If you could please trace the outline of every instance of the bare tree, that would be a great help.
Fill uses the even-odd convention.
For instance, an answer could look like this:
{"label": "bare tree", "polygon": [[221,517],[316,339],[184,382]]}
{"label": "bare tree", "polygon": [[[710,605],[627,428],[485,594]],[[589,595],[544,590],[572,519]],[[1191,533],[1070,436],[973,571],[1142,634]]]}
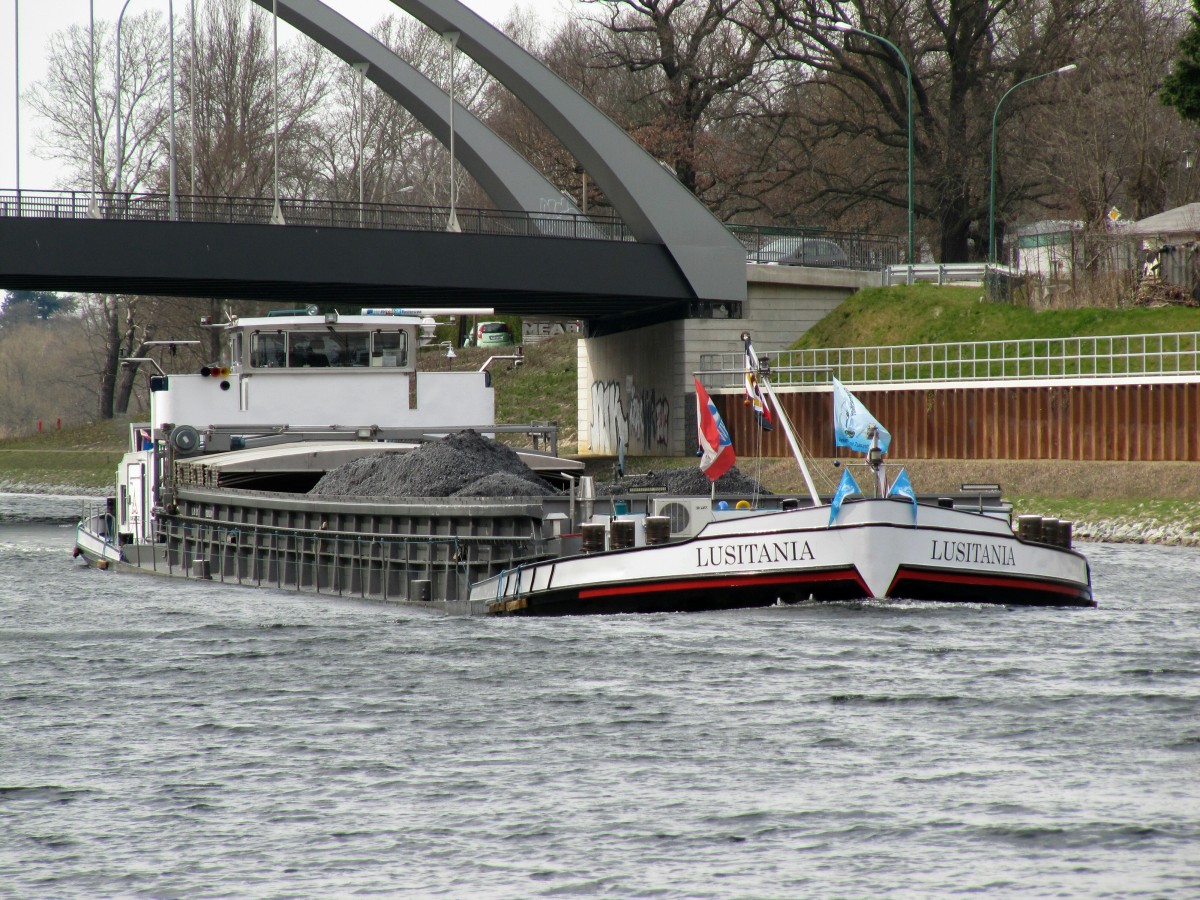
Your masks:
{"label": "bare tree", "polygon": [[643,146],[671,167],[683,185],[699,196],[706,196],[718,184],[718,169],[728,168],[731,131],[718,125],[754,114],[756,104],[739,102],[750,87],[762,88],[754,81],[768,58],[766,42],[776,31],[774,21],[749,0],[583,0],[599,13],[592,21],[602,46],[595,64],[630,75],[616,83],[624,89],[622,122]]}
{"label": "bare tree", "polygon": [[[358,198],[360,167],[365,201],[371,202],[445,202],[449,195],[448,152],[409,111],[366,79],[361,85],[362,106],[360,110],[360,72],[338,60],[334,62],[329,91],[320,111],[320,128],[313,136],[311,149],[323,195],[340,199]],[[389,16],[377,24],[372,32],[379,41],[445,89],[449,90],[449,58],[447,45],[440,36],[411,19]],[[455,78],[455,100],[478,115],[485,115],[491,103],[488,86],[493,79],[466,57],[458,53]],[[461,184],[469,179],[460,168],[455,174]]]}
{"label": "bare tree", "polygon": [[[203,6],[203,16],[197,20],[195,84],[191,83],[192,62],[190,38],[181,42],[184,49],[177,77],[180,83],[179,95],[186,108],[194,104],[196,140],[193,156],[188,128],[180,132],[180,169],[190,180],[193,163],[199,195],[263,197],[271,193],[274,174],[273,155],[274,122],[271,19],[268,13],[244,0],[213,0]],[[300,40],[279,48],[279,135],[281,192],[308,197],[319,179],[310,151],[319,134],[319,113],[328,89],[329,63],[314,43]]]}
{"label": "bare tree", "polygon": [[[818,154],[812,160],[821,170],[821,197],[838,199],[848,208],[868,196],[902,209],[907,205],[908,87],[905,64],[911,69],[914,128],[912,147],[916,182],[914,204],[941,261],[960,261],[987,250],[981,227],[987,213],[987,148],[993,111],[1002,94],[1021,80],[1068,64],[1078,51],[1078,38],[1086,23],[1103,12],[1106,0],[946,0],[940,3],[913,4],[905,0],[772,0],[772,8],[786,25],[786,40],[776,42],[775,53],[829,88],[815,107],[797,108],[815,134],[837,137],[856,149],[874,145],[889,152],[882,168],[840,168],[845,156],[837,153],[831,165]],[[1044,92],[1024,91],[1013,94],[1005,104],[1004,115],[1011,118],[1023,107],[1047,102]],[[899,52],[873,36],[829,30],[834,23],[843,23],[887,39]],[[881,153],[866,158],[883,160]]]}
{"label": "bare tree", "polygon": [[[89,65],[90,45],[88,29],[75,24],[52,35],[48,43],[46,80],[33,85],[28,92],[29,103],[48,124],[37,135],[36,155],[66,164],[61,186],[79,188],[90,186],[92,130],[96,140],[98,188],[104,192],[142,190],[165,160],[165,144],[161,134],[170,113],[168,100],[169,76],[166,29],[160,12],[153,10],[125,19],[122,24],[120,84],[116,70],[116,25],[99,20],[96,24],[95,57],[96,82],[92,83]],[[117,140],[117,94],[120,90],[121,138]],[[116,183],[118,168],[121,172],[121,185]]]}
{"label": "bare tree", "polygon": [[1070,85],[1069,102],[1032,113],[1024,123],[1041,135],[1040,152],[1029,157],[1032,178],[1053,187],[1052,199],[1040,198],[1042,206],[1061,209],[1093,229],[1104,229],[1107,213],[1117,206],[1125,217],[1140,218],[1162,211],[1171,201],[1179,202],[1185,185],[1184,150],[1196,147],[1197,130],[1155,99],[1168,69],[1170,53],[1184,27],[1183,11],[1168,4],[1148,4],[1140,0],[1114,0],[1104,21],[1094,23],[1080,59],[1081,69]]}

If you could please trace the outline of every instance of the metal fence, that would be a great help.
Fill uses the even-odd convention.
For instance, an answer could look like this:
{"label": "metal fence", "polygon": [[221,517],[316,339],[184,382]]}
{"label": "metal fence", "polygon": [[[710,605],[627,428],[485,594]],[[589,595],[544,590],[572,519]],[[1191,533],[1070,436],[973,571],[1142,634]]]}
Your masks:
{"label": "metal fence", "polygon": [[[90,191],[6,191],[0,191],[0,216],[11,217],[166,222],[175,220],[185,222],[241,224],[270,224],[274,208],[274,198],[177,196],[174,211],[169,196],[161,194],[95,194],[95,205]],[[309,227],[359,228],[411,231],[446,231],[450,208],[335,200],[281,199],[280,205],[285,224]],[[461,231],[476,234],[555,237],[623,241],[634,240],[628,228],[616,217],[547,212],[535,213],[478,208],[456,208],[455,213]]]}
{"label": "metal fence", "polygon": [[[779,387],[828,384],[833,376],[853,385],[896,384],[915,382],[942,382],[1189,375],[1200,374],[1200,332],[1083,337],[846,348],[828,348],[782,352],[770,355],[771,383]],[[718,372],[730,374],[706,374],[705,383],[715,389],[741,387],[743,353],[703,354],[699,367],[707,373]]]}
{"label": "metal fence", "polygon": [[959,282],[981,283],[991,275],[1017,277],[1018,271],[1010,267],[986,263],[926,263],[922,264],[892,265],[887,268],[884,278],[884,286],[903,284],[909,285],[922,281],[943,284]]}
{"label": "metal fence", "polygon": [[897,236],[849,232],[830,231],[818,228],[787,229],[775,227],[728,225],[729,229],[745,248],[748,263],[806,266],[880,271],[899,263],[902,255],[900,241]]}

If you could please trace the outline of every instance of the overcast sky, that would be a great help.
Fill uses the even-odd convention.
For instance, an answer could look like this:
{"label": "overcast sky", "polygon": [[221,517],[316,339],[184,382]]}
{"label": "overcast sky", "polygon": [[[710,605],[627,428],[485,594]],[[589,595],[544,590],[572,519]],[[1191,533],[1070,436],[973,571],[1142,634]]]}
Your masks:
{"label": "overcast sky", "polygon": [[[89,19],[89,0],[0,0],[0,188],[9,189],[16,187],[16,121],[14,114],[16,72],[15,14],[19,12],[20,46],[19,67],[20,89],[24,94],[33,83],[44,78],[47,41],[52,33],[75,22],[87,27]],[[57,178],[57,164],[38,159],[33,154],[36,131],[44,125],[30,108],[22,103],[20,122],[20,179],[22,189],[52,189]],[[546,26],[568,15],[571,0],[461,0],[465,5],[495,24],[502,24],[514,7],[534,11]],[[367,29],[390,14],[404,15],[390,0],[324,0],[327,5]],[[96,21],[114,21],[120,12],[124,0],[93,0]],[[177,32],[177,51],[189,14],[190,0],[173,0]],[[125,18],[157,7],[166,11],[168,0],[132,0]],[[300,34],[281,21],[279,26],[280,42],[290,41]]]}

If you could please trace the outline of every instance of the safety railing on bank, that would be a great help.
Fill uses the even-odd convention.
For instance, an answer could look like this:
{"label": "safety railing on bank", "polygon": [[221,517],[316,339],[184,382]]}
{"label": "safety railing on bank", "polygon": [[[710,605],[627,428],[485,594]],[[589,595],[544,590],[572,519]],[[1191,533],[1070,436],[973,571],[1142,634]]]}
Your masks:
{"label": "safety railing on bank", "polygon": [[[274,209],[274,198],[240,197],[177,196],[173,205],[168,194],[95,194],[88,191],[24,191],[0,190],[0,217],[7,217],[167,222],[174,221],[220,224],[270,224]],[[280,207],[285,224],[309,227],[358,228],[411,231],[446,231],[450,210],[445,207],[334,200],[280,198]],[[621,241],[634,240],[626,225],[614,216],[551,212],[535,213],[459,207],[454,214],[462,233],[573,238]]]}
{"label": "safety railing on bank", "polygon": [[906,264],[888,266],[884,278],[884,286],[903,284],[909,285],[922,281],[943,284],[962,282],[974,283],[985,282],[990,275],[1005,278],[1015,278],[1020,274],[1015,268],[989,263],[956,263],[952,264],[930,263]]}
{"label": "safety railing on bank", "polygon": [[[1106,378],[1200,374],[1200,332],[1033,339],[1021,340],[798,350],[759,355],[769,357],[772,384],[780,387],[829,384],[832,377],[853,385],[892,384],[914,382],[946,382],[1080,378]],[[741,387],[743,353],[702,354],[699,367],[706,373],[729,372],[721,375],[706,374],[705,384],[713,389]]]}

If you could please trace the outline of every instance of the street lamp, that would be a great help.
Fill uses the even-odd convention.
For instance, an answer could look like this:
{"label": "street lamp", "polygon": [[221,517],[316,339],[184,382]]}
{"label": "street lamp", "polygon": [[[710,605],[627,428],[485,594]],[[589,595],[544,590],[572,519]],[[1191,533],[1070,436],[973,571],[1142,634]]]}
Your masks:
{"label": "street lamp", "polygon": [[278,98],[278,27],[277,0],[273,0],[272,4],[273,26],[273,81],[272,88],[274,175],[273,179],[274,191],[274,203],[272,215],[270,220],[271,224],[285,224],[280,204],[279,193],[279,121]]}
{"label": "street lamp", "polygon": [[456,204],[457,196],[454,167],[455,157],[455,127],[454,123],[455,103],[455,68],[457,43],[460,37],[460,33],[456,31],[447,31],[442,35],[449,48],[449,62],[450,66],[449,81],[450,87],[449,134],[449,170],[450,208],[446,231],[451,232],[460,232],[461,228],[456,215]]}
{"label": "street lamp", "polygon": [[169,51],[170,63],[169,67],[170,89],[169,167],[169,176],[170,216],[173,221],[178,220],[176,149],[176,127],[175,61],[174,25],[173,10],[173,0],[168,0],[169,36]]}
{"label": "street lamp", "polygon": [[16,177],[17,210],[19,216],[21,209],[20,147],[20,111],[19,46],[19,0],[14,0],[14,55],[15,77],[15,155]]}
{"label": "street lamp", "polygon": [[996,175],[997,137],[998,114],[1005,99],[1016,89],[1026,84],[1055,75],[1069,73],[1077,68],[1076,64],[1068,64],[1050,72],[1031,77],[1019,82],[1008,89],[1001,97],[995,108],[992,123],[991,144],[990,183],[989,210],[989,262],[994,264],[997,260],[995,238],[995,197]]}
{"label": "street lamp", "polygon": [[903,65],[907,82],[907,203],[908,229],[908,265],[914,264],[913,148],[912,73],[907,60],[897,46],[883,36],[855,27],[844,22],[833,22],[830,27],[834,30],[846,33],[856,33],[880,41],[891,49]]}
{"label": "street lamp", "polygon": [[96,134],[97,106],[95,72],[94,4],[94,0],[89,0],[89,85],[90,103],[89,110],[90,120],[89,124],[90,140],[90,193],[89,216],[99,219],[99,211],[96,199]]}
{"label": "street lamp", "polygon": [[358,92],[358,128],[359,134],[357,167],[358,165],[360,229],[364,224],[364,171],[365,149],[365,118],[364,91],[365,77],[370,65],[366,62],[354,63],[353,68],[359,73]]}
{"label": "street lamp", "polygon": [[123,172],[123,140],[121,114],[121,33],[123,17],[131,0],[126,0],[118,17],[116,29],[115,108],[116,142],[116,166],[115,193],[120,194],[122,190]]}

